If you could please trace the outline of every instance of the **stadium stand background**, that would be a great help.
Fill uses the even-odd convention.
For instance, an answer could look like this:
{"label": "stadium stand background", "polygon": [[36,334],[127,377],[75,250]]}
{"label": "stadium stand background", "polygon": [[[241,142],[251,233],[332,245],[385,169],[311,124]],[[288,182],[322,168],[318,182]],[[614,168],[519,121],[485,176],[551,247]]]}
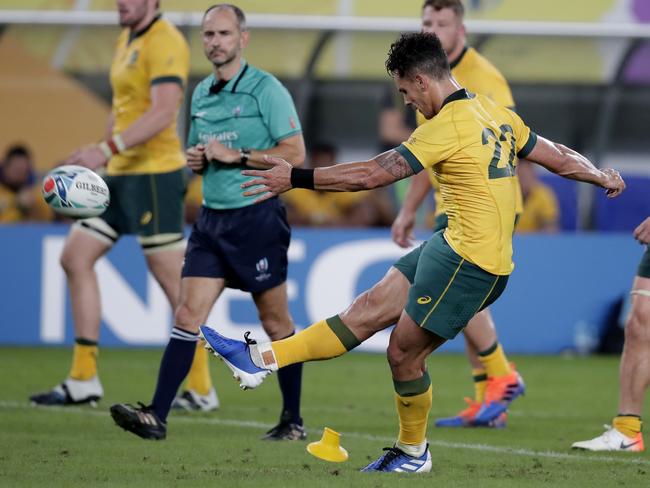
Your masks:
{"label": "stadium stand background", "polygon": [[[629,230],[645,215],[650,214],[650,202],[646,197],[650,172],[647,157],[650,148],[646,134],[650,121],[650,43],[612,38],[569,38],[555,37],[470,35],[470,42],[495,63],[511,83],[519,112],[536,131],[600,159],[600,163],[621,166],[629,183],[627,193],[614,204],[603,205],[604,199],[596,195],[590,217],[582,221],[582,228],[600,230]],[[0,148],[21,140],[33,147],[37,164],[43,171],[65,156],[72,147],[98,137],[103,131],[110,93],[106,72],[118,27],[77,27],[34,25],[3,25],[0,40],[0,104],[4,107],[0,124]],[[376,128],[382,99],[389,81],[382,67],[386,50],[395,32],[342,32],[327,38],[324,31],[255,29],[248,53],[249,61],[276,74],[287,84],[299,103],[307,140],[331,140],[341,147],[344,158],[371,156],[379,146]],[[469,20],[526,20],[556,22],[650,22],[650,3],[643,0],[551,0],[544,2],[512,0],[471,0],[467,3]],[[317,2],[293,0],[267,1],[244,0],[238,3],[248,12],[272,14],[343,15],[366,17],[415,17],[422,1],[408,0],[398,3],[367,0],[333,0]],[[31,9],[35,12],[53,10],[113,11],[113,0],[23,0],[2,2],[0,10]],[[577,229],[579,192],[576,185],[545,174],[542,178],[553,187],[560,200],[563,230]],[[183,27],[192,49],[191,87],[208,72],[197,27]],[[202,11],[208,3],[195,0],[163,0],[164,11]],[[609,136],[603,142],[600,119],[609,99],[613,99]],[[620,85],[612,92],[623,57],[627,60],[619,75]],[[323,49],[312,59],[320,41]]]}

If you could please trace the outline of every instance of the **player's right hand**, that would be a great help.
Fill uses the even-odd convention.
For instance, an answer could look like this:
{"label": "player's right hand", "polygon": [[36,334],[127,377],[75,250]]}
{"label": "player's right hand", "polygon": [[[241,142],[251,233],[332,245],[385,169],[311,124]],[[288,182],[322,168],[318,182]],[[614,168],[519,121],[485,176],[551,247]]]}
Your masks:
{"label": "player's right hand", "polygon": [[202,143],[192,147],[187,148],[186,153],[186,163],[189,168],[194,172],[199,174],[203,172],[204,167],[206,163],[204,156],[205,152],[205,147]]}
{"label": "player's right hand", "polygon": [[415,216],[413,213],[403,212],[402,208],[391,227],[391,235],[394,242],[402,248],[407,248],[413,246],[413,236],[412,232],[415,221]]}
{"label": "player's right hand", "polygon": [[616,197],[622,193],[626,186],[625,183],[620,174],[617,170],[610,168],[606,168],[601,171],[607,176],[606,180],[602,185],[606,190],[606,194],[608,198],[612,198]]}
{"label": "player's right hand", "polygon": [[634,231],[634,236],[640,243],[645,244],[650,244],[650,217],[647,217]]}

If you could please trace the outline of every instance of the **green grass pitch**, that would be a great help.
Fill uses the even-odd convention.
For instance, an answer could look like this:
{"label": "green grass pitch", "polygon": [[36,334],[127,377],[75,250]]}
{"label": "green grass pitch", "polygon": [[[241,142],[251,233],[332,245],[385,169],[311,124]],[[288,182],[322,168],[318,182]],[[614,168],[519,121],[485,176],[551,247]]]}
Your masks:
{"label": "green grass pitch", "polygon": [[[170,415],[167,441],[144,441],[114,426],[107,409],[114,402],[150,401],[161,351],[105,349],[100,353],[100,370],[106,396],[98,407],[36,408],[28,406],[27,395],[56,384],[68,370],[70,350],[54,348],[0,348],[0,486],[118,486],[122,487],[199,486],[313,487],[328,486],[378,487],[385,486],[469,486],[484,487],[573,486],[650,486],[650,456],[625,453],[584,453],[568,450],[571,442],[597,436],[616,410],[618,357],[568,359],[564,358],[531,356],[514,358],[527,383],[528,393],[512,405],[508,428],[500,430],[478,429],[448,430],[428,428],[434,470],[426,475],[361,474],[357,471],[393,442],[397,427],[390,376],[384,355],[354,354],[327,362],[306,364],[303,391],[303,413],[311,442],[320,438],[320,429],[327,426],[342,433],[342,443],[351,455],[346,463],[330,464],[311,457],[305,450],[306,443],[268,443],[258,438],[276,422],[280,410],[276,378],[270,378],[258,391],[241,392],[223,364],[216,360],[211,364],[222,405],[218,413]],[[467,364],[461,355],[433,355],[428,361],[434,387],[434,402],[430,420],[456,412],[472,391]]]}

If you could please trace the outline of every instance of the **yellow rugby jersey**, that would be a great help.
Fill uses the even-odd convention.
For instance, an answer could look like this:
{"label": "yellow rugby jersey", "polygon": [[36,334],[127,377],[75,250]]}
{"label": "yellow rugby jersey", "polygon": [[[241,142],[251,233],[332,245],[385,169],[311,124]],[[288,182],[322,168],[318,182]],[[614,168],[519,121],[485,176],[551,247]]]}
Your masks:
{"label": "yellow rugby jersey", "polygon": [[[185,39],[178,29],[168,21],[159,17],[143,30],[133,35],[130,29],[124,29],[118,38],[116,51],[110,71],[110,79],[113,92],[112,112],[114,119],[113,133],[121,133],[150,108],[151,103],[150,92],[151,86],[158,83],[175,82],[185,86],[189,72],[189,48]],[[174,117],[174,122],[151,139],[140,145],[135,146],[111,158],[108,164],[107,171],[109,175],[154,173],[160,173],[174,171],[184,166],[184,159]]]}
{"label": "yellow rugby jersey", "polygon": [[514,267],[512,260],[512,237],[515,218],[515,201],[518,196],[514,164],[516,157],[526,157],[535,145],[537,138],[516,113],[495,103],[485,96],[472,94],[461,88],[448,97],[437,115],[417,128],[408,140],[397,148],[416,173],[429,167],[434,169],[447,210],[448,226],[444,235],[450,246],[462,257],[491,273],[498,275],[509,275]]}
{"label": "yellow rugby jersey", "polygon": [[[487,96],[499,105],[513,109],[515,105],[510,88],[505,78],[491,62],[472,47],[466,47],[458,58],[450,64],[451,72],[460,85],[472,92]],[[434,189],[435,211],[435,216],[445,213],[444,204],[438,188],[438,184],[432,171],[428,171],[429,178]],[[521,213],[523,209],[523,200],[517,179],[518,195],[516,202],[516,213]],[[417,124],[418,126],[427,121],[421,113],[416,112]]]}

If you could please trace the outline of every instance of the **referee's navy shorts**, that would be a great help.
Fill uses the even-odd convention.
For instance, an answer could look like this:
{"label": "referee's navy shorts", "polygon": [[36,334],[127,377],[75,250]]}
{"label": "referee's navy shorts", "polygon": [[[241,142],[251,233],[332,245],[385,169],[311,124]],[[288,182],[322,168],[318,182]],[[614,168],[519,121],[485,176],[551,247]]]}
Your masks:
{"label": "referee's navy shorts", "polygon": [[279,198],[273,198],[264,202],[234,209],[215,210],[203,206],[189,238],[181,277],[195,277],[224,278],[227,287],[240,289],[247,292],[256,293],[270,289],[285,282],[287,277],[288,261],[287,255],[291,233],[284,206]]}

